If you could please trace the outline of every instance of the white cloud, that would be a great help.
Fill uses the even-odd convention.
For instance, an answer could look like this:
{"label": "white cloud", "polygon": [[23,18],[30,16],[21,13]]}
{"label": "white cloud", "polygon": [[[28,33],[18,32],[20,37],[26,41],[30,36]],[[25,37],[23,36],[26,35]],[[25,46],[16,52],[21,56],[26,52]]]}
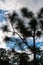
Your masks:
{"label": "white cloud", "polygon": [[43,46],[40,46],[40,50],[43,50]]}
{"label": "white cloud", "polygon": [[36,43],[39,42],[43,42],[43,38],[41,37],[42,38],[38,38],[36,41]]}
{"label": "white cloud", "polygon": [[[28,60],[31,61],[34,59],[34,55],[30,49],[26,49],[25,51],[17,50],[15,50],[19,53],[26,53],[30,55],[28,55],[30,59]],[[31,53],[32,53],[32,54],[31,55]]]}
{"label": "white cloud", "polygon": [[0,32],[0,42],[4,41],[3,40],[4,35],[1,29]]}
{"label": "white cloud", "polygon": [[0,2],[0,8],[3,9],[7,9],[8,10],[16,8],[15,5],[16,7],[16,1],[12,0],[5,0],[5,3],[1,1]]}
{"label": "white cloud", "polygon": [[10,32],[3,32],[3,30],[1,28],[2,26],[7,25],[8,25],[11,31],[12,31],[10,24],[8,22],[2,21],[4,22],[0,22],[0,44],[0,48],[6,48],[7,50],[8,46],[7,48],[6,44],[4,40],[5,36],[7,36],[11,37],[12,33]]}
{"label": "white cloud", "polygon": [[1,29],[0,31],[0,48],[6,48],[6,44],[5,43],[3,40],[5,36],[4,35],[3,31]]}

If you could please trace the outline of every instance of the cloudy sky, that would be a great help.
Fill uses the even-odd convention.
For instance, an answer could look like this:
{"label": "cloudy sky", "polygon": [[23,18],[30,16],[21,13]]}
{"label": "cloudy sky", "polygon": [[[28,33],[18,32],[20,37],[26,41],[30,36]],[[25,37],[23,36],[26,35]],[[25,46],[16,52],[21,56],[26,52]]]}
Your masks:
{"label": "cloudy sky", "polygon": [[[43,7],[43,0],[0,0],[0,27],[4,25],[6,20],[6,13],[13,10],[17,10],[23,7],[28,7],[30,10],[32,10],[33,12],[37,12],[39,10],[39,8]],[[7,47],[6,46],[5,42],[3,42],[3,39],[5,37],[5,35],[8,35],[9,36],[9,33],[3,33],[3,31],[2,30],[0,30],[0,48],[9,48],[10,47],[11,48],[12,47],[13,48],[14,47],[14,44],[10,44],[11,43],[7,44]],[[36,44],[40,47],[41,47],[41,50],[43,50],[43,38],[39,39],[36,40]],[[30,41],[27,42],[30,43],[31,46],[33,44],[32,38],[29,39]],[[31,55],[30,58],[33,59],[33,56]],[[39,43],[40,43],[40,46]],[[8,23],[8,24],[10,24]],[[32,44],[31,43],[32,43]],[[38,44],[37,43],[38,43]],[[16,47],[17,48],[17,47]]]}
{"label": "cloudy sky", "polygon": [[18,9],[22,7],[27,7],[32,10],[36,12],[39,8],[43,6],[43,0],[0,0],[0,9],[8,9],[6,10]]}
{"label": "cloudy sky", "polygon": [[[1,22],[5,21],[4,22],[6,21],[6,17],[4,16],[6,16],[6,12],[9,11],[20,9],[22,7],[28,7],[29,9],[35,11],[33,12],[37,12],[39,9],[39,8],[43,7],[43,0],[0,0],[0,22]],[[1,44],[0,42],[0,47],[4,47],[2,48],[6,47],[6,46],[5,42],[1,42],[3,41],[2,37],[6,36],[5,35],[2,31],[1,29],[0,32],[0,40]],[[2,23],[0,23],[0,24],[1,24]],[[4,24],[5,23],[3,23],[3,24]],[[38,40],[39,42],[39,39]],[[41,38],[41,40],[42,40],[42,39]],[[3,43],[4,43],[4,44],[3,45]]]}

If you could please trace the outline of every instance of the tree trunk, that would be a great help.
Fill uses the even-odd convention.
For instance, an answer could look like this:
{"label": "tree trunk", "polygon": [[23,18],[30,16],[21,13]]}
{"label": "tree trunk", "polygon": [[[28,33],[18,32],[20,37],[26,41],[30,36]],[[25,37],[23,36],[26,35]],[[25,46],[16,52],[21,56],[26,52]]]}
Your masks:
{"label": "tree trunk", "polygon": [[36,51],[35,40],[35,31],[34,29],[33,41],[34,47],[33,45],[34,57],[34,65],[36,65]]}
{"label": "tree trunk", "polygon": [[35,37],[33,37],[34,49],[33,48],[34,54],[34,61],[36,61],[36,52],[35,47],[36,49],[35,44]]}

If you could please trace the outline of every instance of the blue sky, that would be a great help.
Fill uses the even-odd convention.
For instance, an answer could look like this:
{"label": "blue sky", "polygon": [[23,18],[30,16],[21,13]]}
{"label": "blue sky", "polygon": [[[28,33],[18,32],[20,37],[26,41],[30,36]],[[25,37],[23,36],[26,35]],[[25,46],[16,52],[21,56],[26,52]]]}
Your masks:
{"label": "blue sky", "polygon": [[0,9],[0,22],[6,21],[7,18],[6,17],[7,10],[4,10]]}

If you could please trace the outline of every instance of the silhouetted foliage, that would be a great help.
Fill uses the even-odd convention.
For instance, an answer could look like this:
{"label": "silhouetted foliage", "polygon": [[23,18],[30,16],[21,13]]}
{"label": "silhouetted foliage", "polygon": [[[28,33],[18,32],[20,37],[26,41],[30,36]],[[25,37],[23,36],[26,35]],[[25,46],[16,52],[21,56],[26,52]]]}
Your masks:
{"label": "silhouetted foliage", "polygon": [[38,14],[38,18],[41,25],[40,26],[43,31],[43,7],[42,7],[39,12]]}
{"label": "silhouetted foliage", "polygon": [[37,30],[37,24],[38,24],[36,19],[34,18],[33,17],[30,21],[29,25],[30,25],[31,30],[34,30],[32,31]]}
{"label": "silhouetted foliage", "polygon": [[43,31],[43,20],[41,20],[39,21],[41,25],[40,26]]}
{"label": "silhouetted foliage", "polygon": [[9,61],[8,60],[4,60],[0,59],[0,65],[10,65]]}
{"label": "silhouetted foliage", "polygon": [[9,42],[11,38],[7,36],[3,39],[7,42],[8,40]]}
{"label": "silhouetted foliage", "polygon": [[39,20],[41,18],[43,18],[43,7],[42,7],[39,12],[38,15]]}
{"label": "silhouetted foliage", "polygon": [[37,36],[40,37],[41,35],[41,31],[37,31]]}
{"label": "silhouetted foliage", "polygon": [[6,50],[2,48],[0,48],[0,65],[10,65],[8,57],[6,54]]}
{"label": "silhouetted foliage", "polygon": [[27,37],[32,35],[31,31],[28,31],[24,24],[22,20],[18,20],[18,27],[19,31],[22,35],[23,37]]}
{"label": "silhouetted foliage", "polygon": [[28,65],[30,63],[28,61],[29,59],[28,55],[24,53],[22,53],[19,55],[20,61],[19,65]]}
{"label": "silhouetted foliage", "polygon": [[2,27],[4,33],[6,30],[8,33],[9,30],[7,25],[5,25]]}
{"label": "silhouetted foliage", "polygon": [[33,17],[33,13],[32,12],[27,9],[29,8],[22,8],[21,11],[23,16],[28,18],[32,18]]}
{"label": "silhouetted foliage", "polygon": [[[43,18],[43,8],[40,10],[40,12],[38,13],[37,18],[35,15],[32,11],[29,11],[27,8],[23,8],[21,9],[21,14],[23,16],[23,18],[19,18],[18,15],[15,11],[13,13],[8,16],[10,20],[10,22],[13,30],[13,32],[11,31],[13,34],[12,34],[14,37],[15,33],[20,37],[20,39],[22,40],[22,42],[19,41],[16,39],[16,43],[19,46],[19,48],[21,48],[21,50],[24,50],[22,46],[24,44],[27,46],[28,49],[30,49],[34,55],[34,59],[32,61],[29,61],[30,58],[29,57],[28,54],[25,54],[25,53],[17,53],[15,54],[15,51],[13,50],[9,52],[9,54],[8,55],[10,55],[13,54],[13,57],[9,60],[10,62],[13,62],[11,64],[16,63],[17,62],[19,65],[40,65],[40,63],[42,63],[41,65],[43,64],[43,62],[42,62],[43,60],[42,60],[42,55],[40,59],[41,59],[41,62],[39,62],[39,59],[36,58],[36,56],[37,54],[40,54],[40,49],[36,47],[36,36],[37,38],[41,36],[43,30],[43,19],[42,19]],[[28,42],[27,42],[27,38],[32,37],[33,38],[33,45],[31,46],[28,44]],[[6,42],[11,41],[14,42],[14,40],[11,39],[12,38],[7,36],[4,38],[4,41],[6,41]],[[6,26],[3,27],[3,30],[5,32],[6,31],[6,32],[9,31],[10,32],[8,29],[8,27]],[[25,23],[27,23],[27,20],[26,21],[24,20],[25,18],[24,17],[26,17],[26,19],[28,19],[28,27],[25,26]],[[14,28],[14,24],[17,23],[15,28]],[[15,29],[17,30],[17,32],[15,32]],[[7,62],[5,61],[6,63],[8,62],[9,63],[8,61]],[[8,58],[7,60],[10,59]],[[39,29],[41,29],[41,31]],[[15,39],[15,38],[14,38]],[[2,53],[3,54],[3,53]],[[31,53],[30,53],[31,54]]]}
{"label": "silhouetted foliage", "polygon": [[13,24],[17,19],[17,15],[18,16],[16,12],[15,11],[11,14],[9,14],[9,18],[11,23]]}

